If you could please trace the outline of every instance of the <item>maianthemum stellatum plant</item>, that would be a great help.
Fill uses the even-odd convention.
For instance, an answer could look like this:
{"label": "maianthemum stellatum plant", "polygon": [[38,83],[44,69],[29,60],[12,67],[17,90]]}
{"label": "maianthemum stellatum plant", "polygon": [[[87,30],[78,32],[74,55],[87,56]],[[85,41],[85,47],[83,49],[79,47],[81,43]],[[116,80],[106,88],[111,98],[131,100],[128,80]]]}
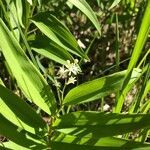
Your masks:
{"label": "maianthemum stellatum plant", "polygon": [[[77,76],[82,72],[81,67],[82,62],[89,61],[88,55],[79,46],[75,38],[64,24],[60,21],[49,11],[39,13],[33,16],[36,5],[42,8],[42,1],[22,0],[2,0],[0,3],[1,8],[0,29],[0,51],[4,58],[4,63],[10,75],[16,82],[18,87],[24,96],[20,97],[5,86],[3,81],[0,78],[0,134],[8,139],[4,142],[0,142],[0,149],[23,150],[28,150],[32,149],[39,150],[49,149],[56,150],[106,150],[149,150],[150,146],[146,141],[150,125],[150,115],[148,112],[150,105],[149,101],[144,102],[144,99],[150,89],[150,85],[149,74],[150,74],[149,63],[144,63],[150,51],[144,50],[144,46],[148,37],[150,26],[150,0],[146,0],[146,5],[138,36],[132,54],[127,70],[121,71],[83,83],[70,90],[65,94],[66,87],[77,82]],[[102,98],[113,92],[117,93],[117,101],[112,113],[106,113],[98,111],[83,111],[69,112],[72,106],[94,101]],[[34,53],[40,54],[62,65],[57,71],[56,77],[46,76],[56,88],[55,93],[40,71],[45,71],[41,65],[38,57],[34,57]],[[68,0],[65,4],[70,7],[75,6],[87,16],[93,24],[100,35],[101,29],[98,19],[88,3],[84,0]],[[129,113],[122,113],[123,105],[126,95],[142,77],[143,83],[138,95],[129,109]],[[28,36],[27,32],[30,25],[35,25],[41,31],[32,38]],[[109,9],[111,9],[117,5],[119,1],[115,0]],[[134,140],[129,140],[131,136],[136,134],[139,136]],[[143,58],[138,60],[143,50],[145,54]],[[65,82],[62,86],[60,82],[62,80]],[[44,120],[45,115],[48,119]],[[142,104],[142,107],[138,107]]]}

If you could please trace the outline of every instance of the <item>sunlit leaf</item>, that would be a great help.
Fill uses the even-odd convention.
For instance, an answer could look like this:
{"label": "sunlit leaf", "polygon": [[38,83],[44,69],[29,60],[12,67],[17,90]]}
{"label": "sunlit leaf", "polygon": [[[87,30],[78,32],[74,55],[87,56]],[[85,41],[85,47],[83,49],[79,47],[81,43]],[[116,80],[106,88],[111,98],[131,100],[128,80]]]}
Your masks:
{"label": "sunlit leaf", "polygon": [[24,130],[22,130],[16,126],[14,125],[6,119],[5,118],[4,116],[0,114],[0,134],[4,136],[17,144],[19,144],[21,146],[26,147],[31,149],[32,148],[36,149],[37,147],[41,148],[41,149],[45,147],[45,145],[40,141],[41,139],[36,135],[30,133]]}
{"label": "sunlit leaf", "polygon": [[64,49],[65,49],[70,52],[78,56],[82,57],[87,58],[84,53],[83,51],[78,45],[74,37],[66,26],[60,22],[57,18],[50,14],[52,13],[48,12],[43,12],[45,13],[40,13],[33,18],[32,17],[32,22],[49,38],[54,42]]}
{"label": "sunlit leaf", "polygon": [[114,0],[114,1],[110,7],[109,9],[112,9],[113,8],[120,3],[121,0]]}
{"label": "sunlit leaf", "polygon": [[70,61],[72,60],[72,56],[69,54],[67,50],[61,47],[54,42],[48,39],[47,37],[43,36],[38,36],[32,43],[32,49],[38,53],[46,57],[59,63],[64,65],[66,64],[66,60],[70,60]]}
{"label": "sunlit leaf", "polygon": [[39,130],[44,128],[46,124],[45,123],[39,115],[24,101],[20,99],[17,95],[13,94],[12,92],[1,85],[0,86],[0,113],[4,116],[11,122],[19,127],[24,129],[28,131],[33,133],[41,131]]}
{"label": "sunlit leaf", "polygon": [[18,85],[26,96],[30,99],[38,106],[42,109],[49,114],[55,112],[55,105],[53,93],[51,92],[50,88],[47,83],[44,79],[40,73],[28,58],[22,49],[19,44],[16,40],[11,34],[6,26],[0,18],[0,35],[1,33],[0,47],[2,48],[2,52],[7,62],[10,69],[14,76],[17,81]]}
{"label": "sunlit leaf", "polygon": [[52,149],[57,150],[64,150],[68,149],[75,150],[149,150],[150,146],[148,144],[144,144],[127,140],[116,138],[111,137],[99,138],[89,138],[82,136],[79,137],[65,134],[57,132],[54,136],[52,140]]}
{"label": "sunlit leaf", "polygon": [[[126,72],[127,71],[121,71],[123,72],[118,72],[111,75],[110,75],[103,77],[87,82],[84,83],[76,87],[69,91],[69,92],[66,96],[63,102],[64,104],[69,105],[77,104],[91,101],[96,100],[120,89],[122,85]],[[137,78],[140,76],[140,72],[137,70],[135,70],[131,78],[131,82],[132,82]]]}
{"label": "sunlit leaf", "polygon": [[61,132],[77,136],[83,136],[93,138],[98,138],[112,136],[116,135],[120,135],[141,129],[148,128],[150,128],[150,115],[148,114],[125,114],[105,113],[93,112],[95,111],[91,112],[76,112],[67,114],[58,118],[54,124],[54,128]]}

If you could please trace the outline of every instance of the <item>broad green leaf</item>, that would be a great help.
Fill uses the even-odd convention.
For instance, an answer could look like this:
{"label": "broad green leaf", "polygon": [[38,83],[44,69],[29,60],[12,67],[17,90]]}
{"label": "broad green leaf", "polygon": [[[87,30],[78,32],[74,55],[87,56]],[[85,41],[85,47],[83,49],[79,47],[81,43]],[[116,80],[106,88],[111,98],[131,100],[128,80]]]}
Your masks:
{"label": "broad green leaf", "polygon": [[98,31],[100,35],[101,33],[101,31],[100,24],[94,12],[87,2],[84,0],[67,0],[74,5],[86,15],[91,21]]}
{"label": "broad green leaf", "polygon": [[114,0],[114,1],[110,7],[109,9],[112,9],[113,8],[120,3],[121,0]]}
{"label": "broad green leaf", "polygon": [[0,21],[0,36],[1,34],[0,46],[2,50],[2,52],[7,62],[9,67],[15,78],[18,84],[18,85],[26,96],[30,99],[38,106],[42,109],[49,114],[54,113],[55,111],[55,105],[53,93],[51,91],[49,86],[40,73],[37,69],[28,58],[22,49],[19,44],[16,40],[10,33],[10,32],[6,26],[3,22],[1,18]]}
{"label": "broad green leaf", "polygon": [[[125,77],[126,71],[121,71],[123,72],[118,72],[111,75],[110,75],[103,77],[87,82],[84,83],[76,87],[69,91],[69,92],[66,96],[63,102],[64,104],[69,105],[77,104],[91,101],[96,100],[120,89],[122,85],[124,77]],[[137,71],[139,70],[134,70],[133,74],[131,78],[131,82],[132,82],[141,74]]]}
{"label": "broad green leaf", "polygon": [[44,129],[44,128],[46,125],[42,118],[37,114],[36,113],[26,102],[22,100],[16,95],[6,88],[1,85],[0,86],[0,113],[4,116],[11,122],[19,127],[24,129],[32,133],[35,133],[40,131],[40,129]]}
{"label": "broad green leaf", "polygon": [[67,49],[64,49],[58,45],[54,42],[48,39],[47,37],[43,36],[38,36],[32,43],[32,49],[38,53],[46,57],[59,63],[64,65],[66,64],[66,60],[72,60],[72,56],[65,50]]}
{"label": "broad green leaf", "polygon": [[70,113],[66,115],[62,116],[56,120],[53,126],[53,127],[59,131],[64,133],[73,135],[78,136],[82,136],[94,138],[108,137],[109,136],[120,135],[141,129],[146,128],[150,128],[150,114],[121,114],[109,113],[89,112],[73,112],[75,113]]}
{"label": "broad green leaf", "polygon": [[64,150],[68,149],[75,150],[149,150],[150,146],[148,144],[144,144],[127,140],[112,137],[98,138],[89,138],[82,136],[78,137],[61,133],[57,132],[56,132],[52,140],[52,149],[55,150]]}
{"label": "broad green leaf", "polygon": [[78,45],[74,37],[66,26],[61,23],[57,18],[50,14],[52,13],[49,12],[43,12],[45,13],[40,13],[33,18],[32,21],[44,34],[54,42],[64,49],[65,49],[70,52],[78,56],[82,57],[87,58],[84,53],[83,51]]}
{"label": "broad green leaf", "polygon": [[45,147],[45,145],[40,141],[41,139],[36,135],[30,133],[24,130],[22,130],[16,126],[14,125],[6,119],[5,118],[4,116],[0,114],[0,135],[2,135],[9,139],[10,140],[21,146],[26,147],[32,149],[30,148],[37,149],[35,148],[40,147],[41,149]]}

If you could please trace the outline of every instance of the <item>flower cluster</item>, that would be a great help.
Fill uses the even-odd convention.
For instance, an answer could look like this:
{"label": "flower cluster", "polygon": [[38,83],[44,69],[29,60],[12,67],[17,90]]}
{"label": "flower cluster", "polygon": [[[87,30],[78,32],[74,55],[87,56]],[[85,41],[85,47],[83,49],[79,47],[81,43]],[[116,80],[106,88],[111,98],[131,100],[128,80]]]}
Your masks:
{"label": "flower cluster", "polygon": [[60,68],[57,74],[59,77],[60,78],[61,78],[65,79],[69,77],[69,78],[66,84],[68,85],[69,84],[73,84],[77,81],[75,76],[81,72],[81,70],[78,64],[78,60],[76,58],[72,64],[69,59],[68,61],[67,59],[66,65],[61,67]]}

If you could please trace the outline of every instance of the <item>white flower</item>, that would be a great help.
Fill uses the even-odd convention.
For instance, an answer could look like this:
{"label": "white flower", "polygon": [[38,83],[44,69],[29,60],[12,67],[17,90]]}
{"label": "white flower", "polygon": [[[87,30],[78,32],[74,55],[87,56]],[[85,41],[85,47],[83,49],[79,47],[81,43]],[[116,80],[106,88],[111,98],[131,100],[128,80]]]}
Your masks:
{"label": "white flower", "polygon": [[69,84],[73,84],[77,81],[76,78],[71,76],[66,84],[68,85]]}
{"label": "white flower", "polygon": [[67,61],[67,65],[65,65],[67,68],[68,74],[70,77],[72,73],[75,75],[79,74],[81,71],[78,65],[78,61],[79,60],[75,59],[74,63],[71,63],[68,59]]}
{"label": "white flower", "polygon": [[60,67],[60,68],[57,74],[60,78],[66,78],[67,76],[67,71],[68,73],[67,69],[63,68],[65,67],[64,66]]}
{"label": "white flower", "polygon": [[79,46],[84,49],[87,47],[82,43],[80,39],[77,40]]}
{"label": "white flower", "polygon": [[104,112],[105,111],[108,111],[110,108],[111,107],[107,104],[106,103],[103,107]]}

